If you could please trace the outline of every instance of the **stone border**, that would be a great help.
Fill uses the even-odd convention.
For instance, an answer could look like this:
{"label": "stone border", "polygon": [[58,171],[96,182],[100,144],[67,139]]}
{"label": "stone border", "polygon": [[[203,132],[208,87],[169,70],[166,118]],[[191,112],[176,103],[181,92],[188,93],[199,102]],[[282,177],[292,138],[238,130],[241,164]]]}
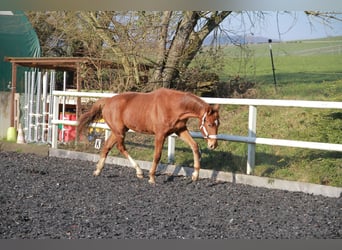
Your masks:
{"label": "stone border", "polygon": [[[338,198],[342,196],[342,188],[308,183],[275,179],[267,177],[262,177],[219,171],[204,169],[200,169],[200,178],[210,178],[218,181],[229,182],[267,188],[285,190],[293,192],[302,192],[315,195],[320,195],[328,197]],[[99,155],[59,149],[55,149],[49,148],[49,156],[90,161],[95,162],[99,160]],[[191,176],[193,170],[192,168],[174,165],[163,164],[159,164],[157,171],[163,173],[174,175]],[[107,157],[106,164],[114,164],[116,165],[132,167],[129,161],[123,158],[115,157]],[[137,162],[143,170],[149,170],[152,162],[144,161],[137,161]]]}

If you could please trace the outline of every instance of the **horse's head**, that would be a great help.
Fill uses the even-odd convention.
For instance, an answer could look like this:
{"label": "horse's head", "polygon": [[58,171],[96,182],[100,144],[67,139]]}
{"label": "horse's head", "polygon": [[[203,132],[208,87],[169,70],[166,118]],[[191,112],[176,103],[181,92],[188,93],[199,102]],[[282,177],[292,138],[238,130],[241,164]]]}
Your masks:
{"label": "horse's head", "polygon": [[209,149],[214,149],[218,146],[217,140],[217,136],[218,128],[220,124],[219,119],[219,106],[220,105],[216,104],[208,107],[206,111],[203,115],[201,120],[200,121],[200,130],[202,133],[203,137],[207,140],[207,144]]}

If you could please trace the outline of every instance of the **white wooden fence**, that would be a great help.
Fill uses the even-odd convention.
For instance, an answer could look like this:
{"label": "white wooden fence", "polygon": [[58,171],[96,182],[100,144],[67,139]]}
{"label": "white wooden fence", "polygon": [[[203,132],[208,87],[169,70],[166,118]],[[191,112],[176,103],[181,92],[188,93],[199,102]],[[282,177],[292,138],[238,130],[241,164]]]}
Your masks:
{"label": "white wooden fence", "polygon": [[[249,106],[248,131],[248,136],[242,136],[222,134],[218,134],[217,137],[220,140],[248,143],[247,170],[247,174],[251,174],[255,164],[255,148],[256,144],[260,144],[278,146],[294,147],[311,149],[315,149],[333,151],[338,151],[342,152],[342,144],[338,144],[315,142],[302,141],[278,139],[262,138],[256,137],[257,111],[257,106],[295,107],[306,108],[331,109],[337,109],[342,110],[342,102],[305,101],[293,100],[252,99],[241,99],[219,98],[201,98],[209,104],[234,105],[240,105]],[[77,126],[77,121],[58,120],[59,97],[67,96],[72,97],[95,98],[110,97],[116,94],[108,93],[74,92],[62,91],[53,91],[54,103],[52,125],[52,148],[57,148],[57,140],[58,124],[61,124]],[[175,151],[175,136],[173,135],[168,138],[168,156],[169,162],[173,162]],[[93,124],[90,126],[101,128],[109,129],[107,125],[99,124]],[[200,132],[191,132],[191,135],[196,138],[203,138]]]}

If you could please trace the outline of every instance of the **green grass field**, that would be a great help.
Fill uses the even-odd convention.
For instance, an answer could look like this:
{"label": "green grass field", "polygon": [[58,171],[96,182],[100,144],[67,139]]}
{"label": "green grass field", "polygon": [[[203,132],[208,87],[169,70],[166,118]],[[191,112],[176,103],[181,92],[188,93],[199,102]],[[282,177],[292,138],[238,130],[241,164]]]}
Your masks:
{"label": "green grass field", "polygon": [[[248,62],[237,57],[234,66],[227,64],[225,72],[232,68],[241,68],[240,74],[248,79],[256,82],[257,94],[256,98],[271,99],[333,101],[342,101],[342,37],[310,41],[272,44],[272,48],[276,73],[277,86],[274,85],[269,48],[268,44],[252,45],[247,53],[250,57]],[[336,186],[342,186],[342,153],[313,150],[257,145],[255,175],[272,177],[291,180],[296,180]],[[342,110],[329,110],[269,107],[260,107],[258,110],[257,137],[286,139],[321,142],[326,142],[342,144]],[[233,107],[225,107],[229,114],[229,126],[224,121],[220,133],[224,130],[231,134],[247,135],[247,107],[229,110]],[[231,153],[231,166],[230,170],[227,163],[226,168],[230,171],[245,171],[247,144],[223,142],[221,146]],[[224,51],[228,55],[238,54],[237,48],[228,48]],[[228,64],[235,61],[231,58],[227,57]]]}
{"label": "green grass field", "polygon": [[[309,41],[272,44],[276,72],[277,86],[274,85],[268,44],[262,44],[250,45],[248,49],[241,51],[238,47],[228,46],[224,48],[225,59],[224,68],[220,75],[221,80],[226,80],[238,75],[256,83],[256,94],[254,98],[269,99],[333,101],[342,101],[342,37]],[[256,145],[256,167],[253,173],[255,175],[275,178],[308,182],[342,187],[342,153],[294,148]],[[342,144],[342,110],[327,110],[292,108],[259,107],[257,121],[257,137],[336,143]],[[247,144],[234,142],[220,141],[217,149],[213,151],[207,150],[204,140],[196,139],[202,148],[202,157],[201,164],[203,168],[234,172],[246,173]],[[221,125],[218,133],[245,136],[249,133],[247,127],[248,119],[248,107],[226,105],[221,107]],[[153,137],[131,133],[127,135],[127,147],[132,157],[141,160],[152,161],[153,153]],[[192,153],[189,147],[180,140],[176,140],[176,151],[175,164],[192,166],[193,162]],[[191,130],[198,131],[196,120],[191,120],[189,126]],[[167,162],[166,142],[165,144],[162,159],[163,164]],[[110,155],[121,156],[115,148]],[[241,54],[246,56],[241,58]]]}

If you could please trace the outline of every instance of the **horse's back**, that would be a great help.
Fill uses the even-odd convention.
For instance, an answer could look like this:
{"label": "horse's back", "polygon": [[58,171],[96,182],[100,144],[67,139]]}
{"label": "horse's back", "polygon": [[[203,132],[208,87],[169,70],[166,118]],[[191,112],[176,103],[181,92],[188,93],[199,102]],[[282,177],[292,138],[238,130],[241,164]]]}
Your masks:
{"label": "horse's back", "polygon": [[154,91],[146,93],[134,92],[126,92],[112,97],[114,102],[119,106],[124,106],[127,110],[128,108],[132,109],[137,108],[140,110],[144,108],[148,108],[150,109],[154,106],[165,106],[175,105],[172,102],[178,101],[185,93],[180,91],[163,88],[160,88]]}
{"label": "horse's back", "polygon": [[111,97],[103,112],[104,117],[107,123],[120,124],[128,128],[138,132],[155,133],[157,127],[167,126],[166,123],[173,123],[172,120],[176,119],[174,112],[175,107],[180,101],[184,93],[179,91],[162,88],[148,93],[127,92]]}

